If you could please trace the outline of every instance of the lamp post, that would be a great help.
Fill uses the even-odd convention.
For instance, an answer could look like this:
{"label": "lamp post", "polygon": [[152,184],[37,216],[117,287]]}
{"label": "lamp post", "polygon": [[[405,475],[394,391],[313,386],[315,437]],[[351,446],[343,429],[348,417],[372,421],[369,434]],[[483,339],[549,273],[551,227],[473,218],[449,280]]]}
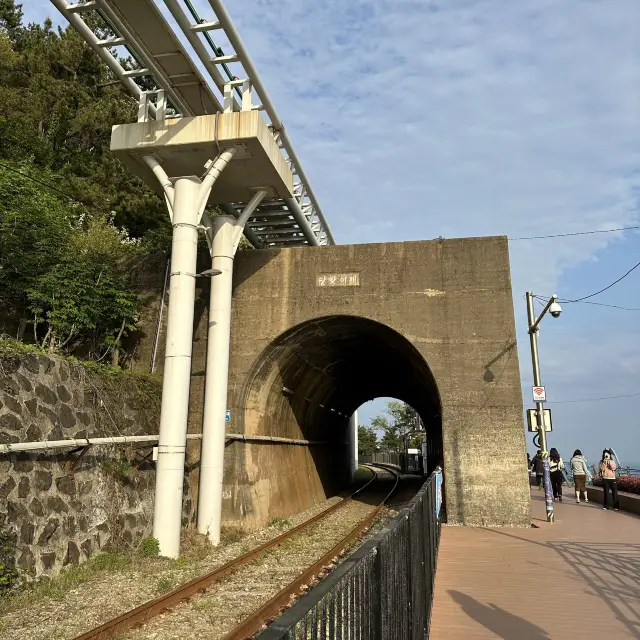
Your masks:
{"label": "lamp post", "polygon": [[[553,295],[547,303],[539,317],[535,318],[533,293],[526,292],[528,323],[528,331],[530,339],[534,387],[541,387],[541,379],[538,353],[537,336],[540,322],[548,310],[554,318],[559,317],[562,310],[557,301],[557,294]],[[542,401],[536,401],[536,418],[538,430],[540,447],[543,458],[543,480],[545,496],[546,518],[551,524],[554,520],[553,495],[550,478],[549,461],[544,420],[544,410]]]}

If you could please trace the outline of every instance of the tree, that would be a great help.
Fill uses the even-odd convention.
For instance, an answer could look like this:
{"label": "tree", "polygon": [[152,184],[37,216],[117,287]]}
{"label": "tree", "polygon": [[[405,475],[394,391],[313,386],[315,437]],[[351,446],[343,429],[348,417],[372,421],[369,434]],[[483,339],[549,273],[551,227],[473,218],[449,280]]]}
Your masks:
{"label": "tree", "polygon": [[[380,447],[382,451],[389,452],[401,452],[404,448],[404,435],[416,429],[418,422],[418,414],[414,409],[405,403],[396,401],[388,401],[385,412],[392,420],[383,415],[374,417],[371,422],[371,426],[374,430],[384,432],[380,441]],[[419,446],[419,444],[424,438],[424,434],[416,434],[410,443],[414,446]]]}
{"label": "tree", "polygon": [[372,455],[378,451],[378,440],[376,432],[370,427],[362,425],[358,425],[358,453],[360,456],[367,455]]}
{"label": "tree", "polygon": [[100,360],[111,352],[114,366],[119,362],[119,347],[122,337],[135,327],[138,311],[139,301],[129,282],[127,258],[133,257],[137,249],[137,244],[130,241],[126,233],[116,228],[106,219],[99,217],[89,221],[85,228],[79,229],[72,235],[68,250],[61,261],[45,272],[27,291],[31,311],[35,317],[35,323],[45,323],[46,333],[42,341],[43,346],[48,345],[50,351],[59,350],[73,351],[83,347],[90,356]]}

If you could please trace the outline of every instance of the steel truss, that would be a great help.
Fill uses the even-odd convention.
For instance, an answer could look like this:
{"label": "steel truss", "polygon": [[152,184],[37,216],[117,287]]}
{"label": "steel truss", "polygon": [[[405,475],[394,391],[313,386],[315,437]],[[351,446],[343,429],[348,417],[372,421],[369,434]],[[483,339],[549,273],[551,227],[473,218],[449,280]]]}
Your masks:
{"label": "steel truss", "polygon": [[[153,0],[89,0],[72,4],[65,0],[50,0],[139,102],[141,118],[172,118],[252,109],[261,111],[292,171],[294,179],[293,197],[264,200],[250,218],[245,228],[245,236],[256,247],[303,246],[329,245],[336,243],[280,118],[228,13],[220,0],[208,0],[214,19],[208,20],[201,19],[189,0],[163,0],[212,81],[215,91],[202,75]],[[211,34],[222,32],[232,48],[233,52],[224,52],[215,44]],[[243,208],[243,203],[230,203],[222,208],[237,217]],[[126,49],[129,61],[118,55],[118,46]],[[260,104],[252,105],[251,92],[256,94]]]}

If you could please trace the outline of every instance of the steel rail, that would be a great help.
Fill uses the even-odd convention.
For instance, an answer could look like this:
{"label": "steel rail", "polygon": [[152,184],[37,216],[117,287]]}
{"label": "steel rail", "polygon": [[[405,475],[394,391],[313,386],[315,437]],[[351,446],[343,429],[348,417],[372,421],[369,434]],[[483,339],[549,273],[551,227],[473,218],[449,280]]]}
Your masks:
{"label": "steel rail", "polygon": [[345,551],[348,546],[362,535],[379,514],[382,508],[396,490],[399,480],[399,473],[388,469],[384,469],[395,476],[394,486],[384,499],[376,506],[374,510],[330,550],[271,599],[223,637],[223,640],[244,640],[251,638],[267,624],[271,622],[286,609],[293,604],[299,595],[301,588],[315,579],[338,557]]}
{"label": "steel rail", "polygon": [[370,480],[351,495],[306,521],[273,539],[230,561],[215,570],[192,580],[169,592],[143,604],[77,637],[73,640],[106,640],[129,629],[143,625],[152,618],[169,610],[195,595],[203,592],[209,587],[235,571],[242,566],[258,558],[266,552],[278,546],[289,538],[330,515],[346,505],[375,481],[377,477],[375,470],[371,469],[374,474]]}

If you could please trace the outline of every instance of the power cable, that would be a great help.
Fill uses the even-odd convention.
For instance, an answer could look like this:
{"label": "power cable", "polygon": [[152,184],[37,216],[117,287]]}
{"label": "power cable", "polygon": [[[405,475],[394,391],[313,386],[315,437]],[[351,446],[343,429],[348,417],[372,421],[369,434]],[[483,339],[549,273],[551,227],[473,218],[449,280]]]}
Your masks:
{"label": "power cable", "polygon": [[627,398],[640,396],[640,392],[637,393],[620,395],[596,398],[576,399],[556,401],[547,401],[546,404],[555,404],[574,403],[578,403],[598,401],[617,399]]}
{"label": "power cable", "polygon": [[638,262],[630,269],[624,274],[613,282],[605,287],[591,294],[582,297],[577,299],[568,300],[563,300],[560,302],[570,303],[581,302],[588,299],[593,297],[611,288],[625,278],[640,266],[640,262]]}
{"label": "power cable", "polygon": [[576,236],[596,234],[630,230],[635,230],[640,229],[640,224],[635,226],[632,226],[600,230],[592,230],[581,232],[562,233],[558,234],[525,237],[507,238],[511,241],[529,240],[538,239],[556,238],[561,237]]}

